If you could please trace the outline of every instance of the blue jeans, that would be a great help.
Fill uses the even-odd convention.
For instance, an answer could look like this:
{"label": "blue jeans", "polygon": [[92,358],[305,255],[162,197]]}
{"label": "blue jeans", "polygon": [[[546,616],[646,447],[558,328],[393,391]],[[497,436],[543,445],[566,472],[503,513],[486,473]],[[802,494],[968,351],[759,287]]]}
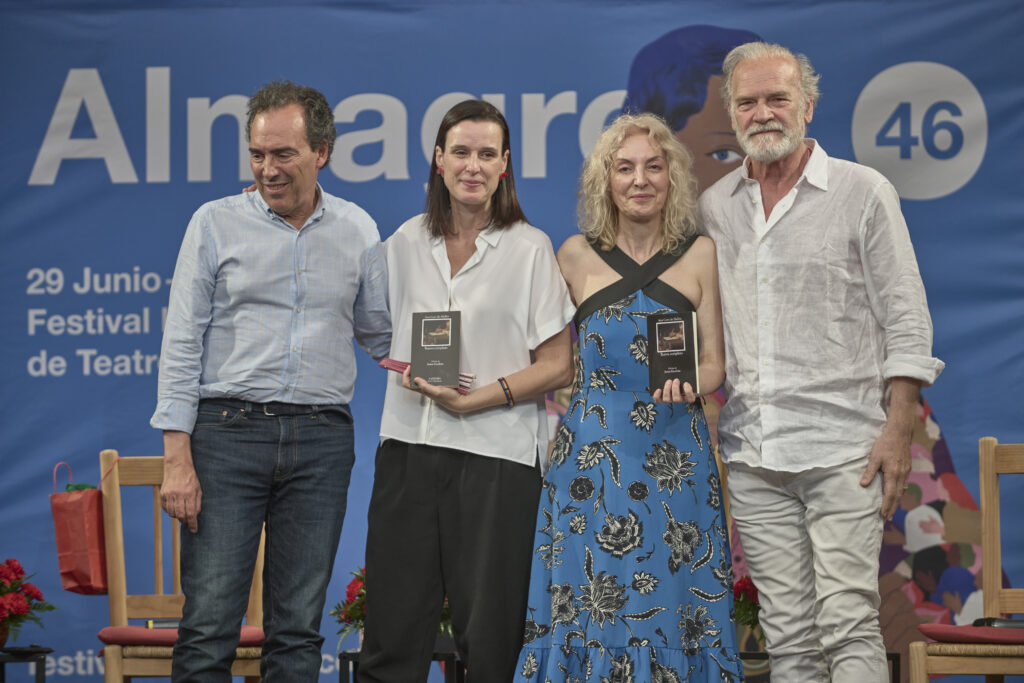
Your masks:
{"label": "blue jeans", "polygon": [[181,561],[182,586],[186,599],[173,661],[173,681],[230,681],[230,670],[245,610],[263,522],[267,530],[263,597],[265,641],[261,666],[263,681],[314,681],[319,677],[322,637],[319,632],[327,588],[342,528],[347,491],[354,459],[352,418],[346,406],[334,406],[303,415],[267,416],[256,406],[249,410],[210,400],[202,401],[191,441],[193,461],[203,493],[196,534],[183,530]]}

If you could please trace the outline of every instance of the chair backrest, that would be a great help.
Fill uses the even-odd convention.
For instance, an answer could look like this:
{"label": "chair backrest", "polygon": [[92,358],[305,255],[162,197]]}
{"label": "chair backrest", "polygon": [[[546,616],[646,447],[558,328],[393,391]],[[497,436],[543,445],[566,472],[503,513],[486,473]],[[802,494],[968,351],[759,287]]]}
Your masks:
{"label": "chair backrest", "polygon": [[[999,444],[994,437],[984,437],[979,440],[980,504],[982,515],[982,573],[983,609],[985,617],[1000,617],[1006,614],[1024,614],[1024,588],[1003,588],[1002,573],[1000,523],[1000,475],[1024,475],[1024,444]],[[1014,532],[1020,529],[1013,525]]]}
{"label": "chair backrest", "polygon": [[[163,514],[160,497],[160,487],[163,477],[163,457],[119,457],[116,450],[103,450],[100,454],[101,472],[105,474],[102,485],[102,496],[108,580],[108,597],[111,626],[126,626],[130,620],[177,619],[181,617],[184,600],[181,589],[179,565],[181,525]],[[129,594],[127,589],[123,516],[122,487],[151,487],[153,593]],[[246,623],[253,626],[262,626],[262,594],[263,544],[261,540],[246,616]],[[164,525],[170,519],[170,557],[165,560]],[[165,581],[165,568],[169,565],[171,575],[169,586]],[[133,543],[128,547],[138,547]]]}

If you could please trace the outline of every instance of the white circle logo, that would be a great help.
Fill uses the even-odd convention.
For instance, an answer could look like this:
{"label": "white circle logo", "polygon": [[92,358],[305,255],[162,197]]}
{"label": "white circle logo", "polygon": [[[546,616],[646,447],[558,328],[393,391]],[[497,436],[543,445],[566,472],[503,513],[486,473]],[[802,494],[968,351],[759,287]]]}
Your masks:
{"label": "white circle logo", "polygon": [[951,194],[966,184],[979,168],[987,146],[987,113],[979,93],[970,80],[953,68],[933,62],[909,62],[890,67],[876,75],[863,89],[854,108],[851,132],[854,152],[858,162],[876,169],[891,181],[902,198],[921,200],[933,199]]}

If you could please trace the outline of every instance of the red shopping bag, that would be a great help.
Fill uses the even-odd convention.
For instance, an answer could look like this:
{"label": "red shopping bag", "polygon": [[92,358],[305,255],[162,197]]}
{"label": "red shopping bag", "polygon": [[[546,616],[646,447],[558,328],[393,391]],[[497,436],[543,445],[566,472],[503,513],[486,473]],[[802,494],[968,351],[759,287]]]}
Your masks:
{"label": "red shopping bag", "polygon": [[105,594],[107,590],[106,564],[101,494],[100,490],[93,488],[57,492],[57,470],[62,465],[68,468],[70,489],[71,469],[67,463],[61,462],[55,466],[53,474],[54,493],[49,496],[55,529],[59,566],[63,588],[68,591],[85,594]]}

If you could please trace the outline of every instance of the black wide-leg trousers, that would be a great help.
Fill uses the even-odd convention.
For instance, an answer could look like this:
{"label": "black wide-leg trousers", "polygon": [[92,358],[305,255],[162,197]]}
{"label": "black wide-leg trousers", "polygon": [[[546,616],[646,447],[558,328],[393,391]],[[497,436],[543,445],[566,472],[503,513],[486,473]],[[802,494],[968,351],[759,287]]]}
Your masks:
{"label": "black wide-leg trousers", "polygon": [[367,617],[358,673],[359,683],[416,683],[427,679],[444,597],[448,596],[456,645],[472,683],[503,683],[511,680],[522,643],[541,478],[538,468],[452,449],[385,440],[377,450],[373,491],[369,508],[366,559]]}

